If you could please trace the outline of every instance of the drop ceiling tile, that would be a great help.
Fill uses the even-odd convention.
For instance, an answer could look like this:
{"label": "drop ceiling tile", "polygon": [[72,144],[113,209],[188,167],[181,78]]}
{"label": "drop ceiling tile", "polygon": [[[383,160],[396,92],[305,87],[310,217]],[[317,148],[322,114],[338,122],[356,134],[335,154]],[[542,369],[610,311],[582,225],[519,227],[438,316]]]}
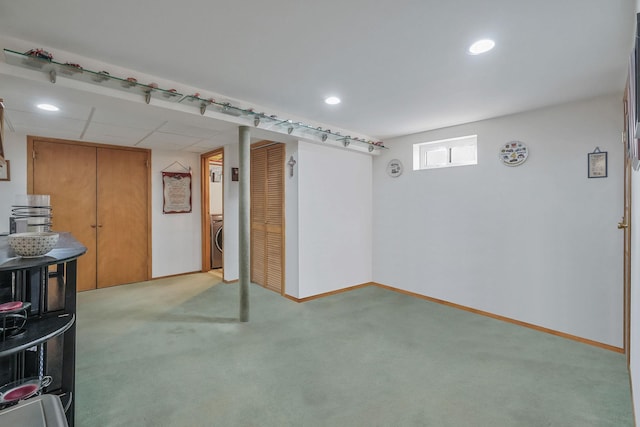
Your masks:
{"label": "drop ceiling tile", "polygon": [[86,120],[80,120],[61,117],[51,114],[32,113],[7,109],[7,115],[12,125],[16,131],[22,131],[31,132],[37,130],[48,130],[65,133],[66,132],[73,134],[73,138],[78,138],[85,126]]}
{"label": "drop ceiling tile", "polygon": [[118,125],[105,124],[96,122],[91,122],[86,131],[83,139],[87,141],[120,145],[132,146],[146,136],[150,132],[147,130],[134,128]]}
{"label": "drop ceiling tile", "polygon": [[182,150],[197,153],[202,153],[216,149],[226,145],[223,143],[210,140],[202,140],[194,144],[183,148]]}
{"label": "drop ceiling tile", "polygon": [[173,121],[168,121],[158,130],[164,132],[177,134],[189,136],[197,138],[210,138],[220,133],[220,130],[216,130],[208,128],[199,127],[191,125],[191,124]]}
{"label": "drop ceiling tile", "polygon": [[182,148],[181,151],[200,154],[210,151],[211,151],[219,146],[212,146],[208,148],[199,147],[195,146],[187,146],[189,147]]}
{"label": "drop ceiling tile", "polygon": [[[37,82],[24,83],[23,79],[14,77],[2,76],[3,85],[1,98],[3,98],[4,104],[8,111],[20,111],[29,113],[46,114],[57,117],[81,120],[86,120],[91,112],[91,105],[67,96],[68,94],[59,88],[49,83]],[[37,104],[46,103],[56,105],[61,109],[57,112],[45,112],[37,108]]]}
{"label": "drop ceiling tile", "polygon": [[109,125],[115,125],[138,129],[142,129],[148,131],[154,130],[161,126],[165,121],[162,117],[136,112],[129,111],[125,109],[113,108],[115,109],[110,109],[97,107],[92,118],[92,122]]}
{"label": "drop ceiling tile", "polygon": [[215,139],[202,139],[194,144],[193,143],[193,147],[200,148],[211,148],[209,147],[217,148],[230,143],[231,141],[218,138],[213,138]]}
{"label": "drop ceiling tile", "polygon": [[184,151],[184,147],[180,146],[167,142],[163,143],[158,142],[153,144],[150,144],[144,141],[139,144],[135,146],[138,148],[144,148],[153,150],[176,151]]}
{"label": "drop ceiling tile", "polygon": [[178,150],[187,146],[191,146],[202,138],[196,138],[188,136],[161,132],[154,132],[136,146],[145,148],[172,149]]}

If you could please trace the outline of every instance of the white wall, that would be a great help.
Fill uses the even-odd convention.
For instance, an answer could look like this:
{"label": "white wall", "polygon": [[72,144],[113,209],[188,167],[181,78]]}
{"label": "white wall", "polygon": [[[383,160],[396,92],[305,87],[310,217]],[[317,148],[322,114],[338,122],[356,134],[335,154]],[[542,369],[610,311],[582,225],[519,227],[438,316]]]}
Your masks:
{"label": "white wall", "polygon": [[372,216],[371,212],[372,198],[372,185],[371,181],[372,159],[370,155],[303,142],[299,142],[296,168],[298,173],[298,213],[299,299],[368,282],[372,280]]}
{"label": "white wall", "polygon": [[10,163],[10,181],[0,181],[0,232],[9,232],[9,218],[11,215],[11,206],[14,204],[16,195],[27,194],[26,157],[26,135],[10,132],[5,126],[5,139],[3,142],[5,157]]}
{"label": "white wall", "polygon": [[[152,277],[160,277],[189,272],[200,271],[202,266],[201,253],[201,203],[200,180],[200,160],[197,154],[169,151],[153,150],[152,155],[151,182],[152,190]],[[192,209],[191,213],[169,214],[163,214],[163,191],[161,171],[176,161],[192,170]],[[174,166],[167,170],[177,172],[182,171],[179,167]]]}
{"label": "white wall", "polygon": [[231,167],[239,167],[239,144],[235,142],[224,146],[223,162],[224,168],[224,177],[223,181],[224,191],[224,199],[223,230],[224,235],[223,254],[223,268],[224,280],[231,281],[239,279],[239,241],[238,237],[239,231],[239,182],[231,180]]}
{"label": "white wall", "polygon": [[298,161],[298,142],[286,144],[285,164],[287,164],[292,156],[296,162],[293,175],[291,177],[289,171],[289,165],[285,166],[285,242],[285,293],[295,298],[300,298],[299,251],[299,213],[298,209],[299,193],[299,182],[300,169]]}
{"label": "white wall", "polygon": [[[622,347],[622,235],[615,227],[622,214],[622,158],[621,130],[622,122],[621,97],[610,96],[408,136],[388,141],[389,151],[374,160],[373,278],[377,282],[615,346]],[[478,165],[435,170],[412,171],[412,143],[478,134]],[[530,149],[529,159],[520,167],[506,167],[498,161],[498,147],[512,140],[524,141]],[[587,179],[587,154],[597,147],[608,152],[608,178]],[[384,170],[391,158],[399,158],[405,166],[404,175],[391,179]]]}

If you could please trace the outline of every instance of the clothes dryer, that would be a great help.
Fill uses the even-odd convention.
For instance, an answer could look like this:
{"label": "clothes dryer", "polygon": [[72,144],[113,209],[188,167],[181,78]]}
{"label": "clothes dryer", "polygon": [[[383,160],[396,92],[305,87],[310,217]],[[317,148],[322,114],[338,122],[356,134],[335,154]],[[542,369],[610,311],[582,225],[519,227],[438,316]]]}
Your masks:
{"label": "clothes dryer", "polygon": [[223,215],[211,215],[211,268],[213,269],[222,268],[223,266],[222,258],[223,250]]}

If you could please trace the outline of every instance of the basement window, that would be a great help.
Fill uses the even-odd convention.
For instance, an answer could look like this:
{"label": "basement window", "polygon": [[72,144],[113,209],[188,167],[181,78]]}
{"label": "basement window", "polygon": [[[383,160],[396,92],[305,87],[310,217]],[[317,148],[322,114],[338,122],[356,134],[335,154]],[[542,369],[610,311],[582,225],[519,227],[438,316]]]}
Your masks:
{"label": "basement window", "polygon": [[414,144],[413,147],[413,170],[431,169],[438,168],[471,165],[477,164],[477,135],[472,135],[461,137]]}

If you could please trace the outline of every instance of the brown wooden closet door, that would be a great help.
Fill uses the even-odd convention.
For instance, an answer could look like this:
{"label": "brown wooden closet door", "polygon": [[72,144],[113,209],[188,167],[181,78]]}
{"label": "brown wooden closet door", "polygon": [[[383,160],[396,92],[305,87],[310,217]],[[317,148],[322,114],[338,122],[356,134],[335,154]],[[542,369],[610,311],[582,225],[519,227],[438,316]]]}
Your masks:
{"label": "brown wooden closet door", "polygon": [[33,144],[31,194],[50,194],[53,218],[53,231],[68,231],[87,248],[87,253],[78,259],[77,280],[78,291],[96,289],[96,182],[95,178],[96,168],[96,151],[94,147],[83,146],[34,140]]}
{"label": "brown wooden closet door", "polygon": [[266,287],[282,294],[283,290],[284,274],[283,275],[284,266],[284,145],[279,144],[274,146],[267,147],[267,166],[266,229],[266,260],[267,264],[266,273]]}
{"label": "brown wooden closet door", "polygon": [[148,153],[125,150],[97,148],[97,188],[98,254],[97,267],[98,275],[97,284],[98,288],[147,280],[148,264],[148,190]]}
{"label": "brown wooden closet door", "polygon": [[266,150],[262,149],[253,149],[251,152],[251,214],[251,281],[262,286],[266,285],[265,277],[266,259],[265,247],[266,243],[266,192],[265,179],[267,167],[267,159]]}
{"label": "brown wooden closet door", "polygon": [[284,159],[285,153],[283,144],[275,144],[252,150],[251,179],[251,215],[252,230],[251,241],[252,281],[265,287],[280,293],[284,293]]}

